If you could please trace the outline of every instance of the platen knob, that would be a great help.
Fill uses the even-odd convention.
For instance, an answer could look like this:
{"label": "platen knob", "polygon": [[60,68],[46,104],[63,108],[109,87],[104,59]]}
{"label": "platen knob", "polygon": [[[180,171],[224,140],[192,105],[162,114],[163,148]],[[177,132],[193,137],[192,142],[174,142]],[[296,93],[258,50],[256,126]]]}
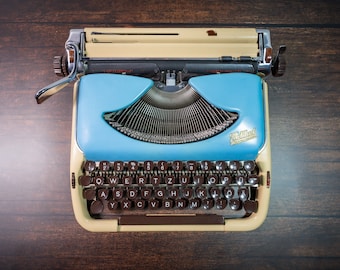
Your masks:
{"label": "platen knob", "polygon": [[54,56],[53,62],[54,72],[57,76],[64,77],[65,77],[69,74],[68,71],[68,67],[67,56],[65,55],[61,55],[63,56]]}

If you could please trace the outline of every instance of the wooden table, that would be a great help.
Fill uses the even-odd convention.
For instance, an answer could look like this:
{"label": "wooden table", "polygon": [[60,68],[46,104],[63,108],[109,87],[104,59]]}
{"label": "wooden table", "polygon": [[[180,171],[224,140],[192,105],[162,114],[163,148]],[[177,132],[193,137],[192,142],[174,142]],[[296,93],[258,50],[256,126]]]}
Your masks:
{"label": "wooden table", "polygon": [[[243,1],[141,1],[65,1],[25,1],[14,0],[0,3],[0,172],[0,269],[337,269],[340,265],[340,212],[339,208],[340,174],[340,13],[339,1]],[[261,27],[270,29],[275,52],[280,44],[286,44],[288,68],[284,77],[268,78],[273,169],[271,202],[268,217],[263,225],[255,231],[240,233],[195,232],[171,233],[88,233],[75,222],[71,205],[68,174],[71,127],[72,93],[70,86],[41,105],[35,103],[34,95],[37,90],[56,80],[51,63],[52,56],[61,54],[70,28],[82,28],[86,26],[207,27]]]}

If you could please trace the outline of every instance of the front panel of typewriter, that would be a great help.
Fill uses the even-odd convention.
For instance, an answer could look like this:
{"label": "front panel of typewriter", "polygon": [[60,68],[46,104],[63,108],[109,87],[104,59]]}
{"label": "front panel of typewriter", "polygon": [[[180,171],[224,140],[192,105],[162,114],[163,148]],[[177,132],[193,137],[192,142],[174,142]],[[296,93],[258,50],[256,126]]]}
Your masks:
{"label": "front panel of typewriter", "polygon": [[65,45],[66,55],[55,57],[54,66],[56,74],[66,77],[39,90],[36,95],[37,103],[42,102],[75,80],[73,106],[70,178],[72,200],[75,216],[80,225],[90,231],[243,231],[257,229],[263,222],[268,212],[271,178],[271,167],[267,85],[263,78],[271,73],[274,77],[283,75],[285,66],[284,56],[285,46],[281,46],[277,55],[273,58],[269,31],[264,29],[228,28],[205,29],[197,28],[87,28],[71,30]]}

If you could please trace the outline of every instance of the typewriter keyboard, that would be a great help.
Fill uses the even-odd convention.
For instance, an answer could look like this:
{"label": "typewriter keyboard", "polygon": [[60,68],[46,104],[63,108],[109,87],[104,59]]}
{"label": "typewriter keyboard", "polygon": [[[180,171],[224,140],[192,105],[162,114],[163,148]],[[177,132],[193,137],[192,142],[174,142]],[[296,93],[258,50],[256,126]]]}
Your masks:
{"label": "typewriter keyboard", "polygon": [[136,214],[208,214],[216,214],[231,218],[245,216],[257,211],[256,191],[259,184],[258,168],[255,161],[207,161],[131,161],[125,162],[121,161],[107,162],[84,161],[82,168],[82,174],[78,180],[83,189],[83,196],[86,200],[89,213],[94,218],[111,218],[118,216]]}

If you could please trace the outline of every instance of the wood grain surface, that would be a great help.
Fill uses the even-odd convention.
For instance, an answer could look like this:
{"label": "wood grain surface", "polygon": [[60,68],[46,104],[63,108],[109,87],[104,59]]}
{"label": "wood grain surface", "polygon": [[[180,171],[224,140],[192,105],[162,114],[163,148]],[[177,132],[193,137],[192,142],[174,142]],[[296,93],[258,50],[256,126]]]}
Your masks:
{"label": "wood grain surface", "polygon": [[[65,1],[25,1],[0,1],[0,235],[0,269],[7,269],[340,269],[340,99],[340,1],[271,1],[267,0],[249,1],[175,1]],[[272,188],[270,210],[265,223],[256,231],[239,233],[196,232],[170,233],[90,233],[82,229],[75,220],[71,204],[68,175],[71,128],[72,85],[40,105],[36,104],[34,97],[36,91],[57,79],[53,73],[52,57],[63,52],[69,29],[86,26],[207,27],[261,27],[271,29],[274,51],[281,44],[287,45],[287,70],[285,76],[278,78],[268,77],[272,152]]]}

